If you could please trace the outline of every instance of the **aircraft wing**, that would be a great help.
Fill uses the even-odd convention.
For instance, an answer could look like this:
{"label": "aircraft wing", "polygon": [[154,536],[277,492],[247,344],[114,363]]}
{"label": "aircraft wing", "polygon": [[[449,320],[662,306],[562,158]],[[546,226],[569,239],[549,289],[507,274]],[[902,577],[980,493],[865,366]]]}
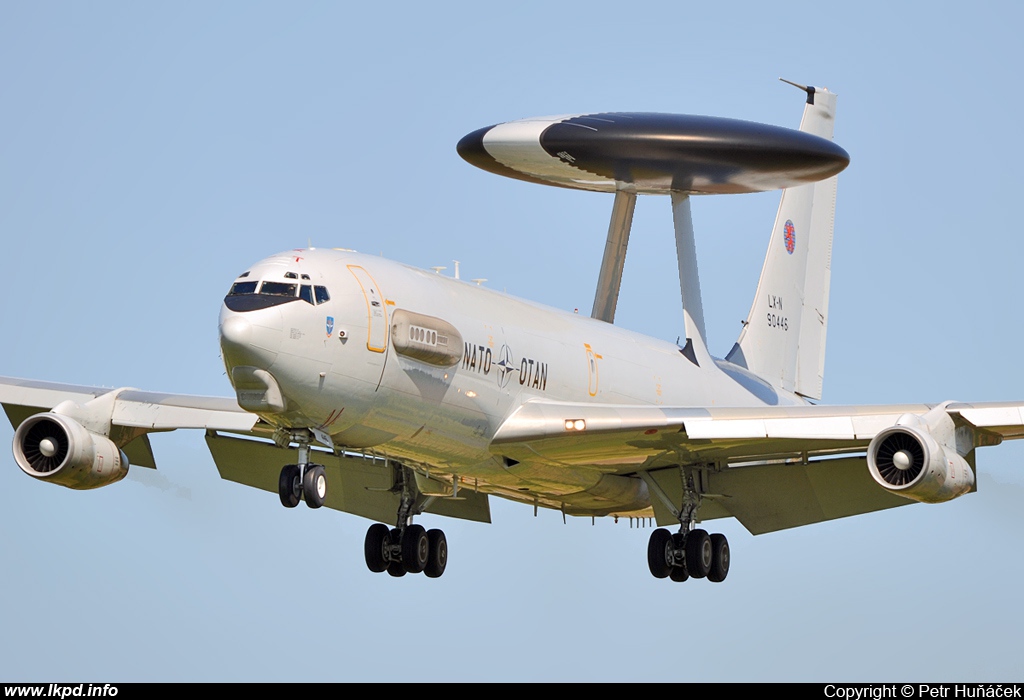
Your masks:
{"label": "aircraft wing", "polygon": [[[65,401],[76,405],[59,410],[93,429],[102,428],[135,466],[156,467],[147,433],[184,429],[204,429],[211,454],[222,478],[276,494],[281,467],[290,460],[289,451],[266,441],[246,439],[222,434],[231,433],[265,438],[272,436],[273,428],[259,422],[258,416],[245,411],[231,398],[150,392],[129,388],[113,389],[0,377],[0,402],[15,430],[28,417],[60,407]],[[398,510],[401,493],[395,490],[392,470],[385,460],[316,451],[316,461],[324,465],[332,482],[341,487],[330,490],[325,507],[388,522]],[[490,522],[489,502],[485,494],[464,491],[457,498],[451,493],[428,498],[424,511],[457,518]]]}
{"label": "aircraft wing", "polygon": [[[612,464],[619,458],[626,464],[637,464],[637,455],[654,455],[666,450],[685,453],[695,458],[687,461],[740,461],[823,455],[863,450],[878,432],[893,425],[905,414],[923,415],[937,406],[928,404],[826,406],[773,406],[750,408],[705,408],[569,403],[538,400],[525,403],[500,426],[492,442],[491,451],[517,459],[569,464]],[[948,402],[942,405],[954,422],[974,428],[976,446],[998,444],[1003,439],[1024,438],[1024,403],[972,403]]]}
{"label": "aircraft wing", "polygon": [[68,401],[78,406],[71,411],[71,417],[86,417],[103,424],[112,441],[124,450],[132,465],[155,468],[155,461],[146,433],[186,428],[217,430],[256,434],[257,416],[240,408],[234,399],[229,398],[149,392],[128,388],[116,389],[75,385],[5,377],[0,377],[0,401],[13,427],[17,428],[28,416],[48,411]]}
{"label": "aircraft wing", "polygon": [[890,405],[733,408],[692,408],[657,406],[604,405],[535,401],[522,405],[499,429],[491,445],[492,452],[517,461],[592,468],[622,474],[636,474],[646,481],[658,525],[676,524],[679,504],[684,500],[682,464],[711,465],[695,472],[703,498],[700,520],[734,516],[752,533],[759,534],[899,506],[915,502],[877,484],[868,471],[866,452],[873,438],[910,414],[921,418],[936,408],[948,415],[956,429],[956,443],[973,469],[974,448],[1024,436],[1024,403],[963,403]]}
{"label": "aircraft wing", "polygon": [[37,410],[48,410],[65,401],[84,404],[101,397],[113,394],[112,425],[143,428],[151,431],[170,430],[181,428],[198,428],[228,430],[247,432],[253,428],[259,417],[241,409],[234,399],[228,398],[141,391],[130,388],[115,389],[74,385],[4,377],[0,377],[0,401],[4,406],[21,407]]}

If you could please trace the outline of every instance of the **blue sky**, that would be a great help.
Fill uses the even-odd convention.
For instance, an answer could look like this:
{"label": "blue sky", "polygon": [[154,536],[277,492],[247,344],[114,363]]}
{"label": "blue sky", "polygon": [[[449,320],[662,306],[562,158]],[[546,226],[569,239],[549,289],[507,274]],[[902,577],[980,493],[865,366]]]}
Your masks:
{"label": "blue sky", "polygon": [[[1021,189],[1020,8],[1015,4],[861,3],[839,10],[817,3],[551,3],[403,5],[319,3],[6,3],[0,6],[0,290],[0,375],[222,396],[231,392],[219,355],[216,326],[220,300],[235,276],[260,257],[305,244],[356,248],[426,268],[460,259],[463,277],[561,308],[590,308],[611,205],[607,195],[559,190],[500,178],[462,163],[454,144],[470,130],[519,117],[597,110],[656,111],[717,115],[796,127],[804,97],[777,77],[828,87],[839,94],[836,139],[853,157],[839,181],[825,393],[827,403],[1021,400],[1020,262],[1024,257],[1015,198]],[[646,531],[606,521],[575,520],[493,500],[493,525],[445,522],[452,558],[443,579],[371,575],[361,561],[366,520],[337,512],[281,509],[276,496],[220,481],[200,434],[182,431],[153,437],[159,472],[137,469],[115,486],[83,494],[31,481],[7,457],[0,461],[0,680],[450,680],[1019,680],[1024,537],[1022,445],[1010,444],[979,451],[979,492],[944,505],[920,505],[753,538],[732,520],[713,524],[731,539],[734,566],[725,585],[655,581],[645,569]],[[698,198],[693,207],[709,341],[716,355],[728,351],[748,310],[779,197],[770,194]],[[638,203],[616,322],[673,341],[682,325],[668,201],[647,196]]]}

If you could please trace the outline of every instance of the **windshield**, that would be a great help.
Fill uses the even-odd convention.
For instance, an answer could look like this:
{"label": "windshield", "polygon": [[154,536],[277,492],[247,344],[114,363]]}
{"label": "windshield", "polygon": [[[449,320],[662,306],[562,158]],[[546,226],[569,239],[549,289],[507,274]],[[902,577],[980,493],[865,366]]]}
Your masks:
{"label": "windshield", "polygon": [[260,294],[277,296],[292,297],[297,296],[297,291],[298,285],[293,283],[272,282],[264,281],[260,289]]}

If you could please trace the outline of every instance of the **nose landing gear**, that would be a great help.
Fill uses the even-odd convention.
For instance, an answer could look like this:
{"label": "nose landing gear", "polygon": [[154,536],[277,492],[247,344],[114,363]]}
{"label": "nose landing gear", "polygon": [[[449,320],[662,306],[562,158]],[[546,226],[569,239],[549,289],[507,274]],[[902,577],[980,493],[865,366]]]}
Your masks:
{"label": "nose landing gear", "polygon": [[288,508],[295,508],[301,500],[305,500],[308,507],[316,509],[322,507],[326,501],[327,487],[326,471],[322,465],[309,463],[309,435],[304,431],[294,431],[289,438],[298,442],[299,456],[299,463],[282,467],[279,479],[279,494],[282,505]]}

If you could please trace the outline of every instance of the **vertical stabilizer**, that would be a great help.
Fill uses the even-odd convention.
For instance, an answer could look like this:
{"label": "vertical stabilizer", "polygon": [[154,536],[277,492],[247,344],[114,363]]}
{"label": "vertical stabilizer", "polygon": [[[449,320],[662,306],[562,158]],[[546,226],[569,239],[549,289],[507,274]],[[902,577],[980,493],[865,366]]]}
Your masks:
{"label": "vertical stabilizer", "polygon": [[[821,399],[827,324],[831,257],[837,180],[835,176],[827,180],[784,190],[771,236],[768,250],[750,313],[738,340],[727,357],[729,361],[742,365],[780,388],[814,399]],[[805,88],[808,96],[799,130],[829,139],[833,136],[836,96],[823,88]]]}

